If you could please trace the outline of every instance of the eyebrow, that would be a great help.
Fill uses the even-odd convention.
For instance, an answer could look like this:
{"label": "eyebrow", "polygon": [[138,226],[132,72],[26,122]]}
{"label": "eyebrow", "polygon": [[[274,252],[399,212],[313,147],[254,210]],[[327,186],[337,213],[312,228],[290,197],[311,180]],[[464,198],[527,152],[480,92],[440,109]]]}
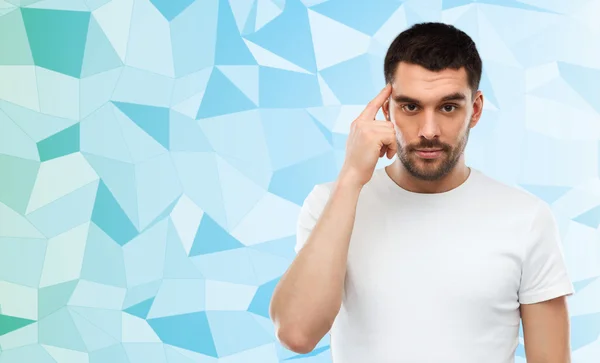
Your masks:
{"label": "eyebrow", "polygon": [[[443,97],[440,101],[441,102],[454,101],[462,101],[466,100],[466,96],[463,93],[457,92],[450,94]],[[409,103],[420,104],[422,103],[418,100],[401,94],[393,97],[394,101],[398,102],[399,103]]]}

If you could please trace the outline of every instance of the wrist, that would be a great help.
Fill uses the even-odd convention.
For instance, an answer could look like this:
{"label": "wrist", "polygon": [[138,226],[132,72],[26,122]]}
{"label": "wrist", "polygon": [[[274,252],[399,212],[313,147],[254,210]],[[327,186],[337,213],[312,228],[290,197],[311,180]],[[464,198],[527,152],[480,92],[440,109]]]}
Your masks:
{"label": "wrist", "polygon": [[336,188],[339,189],[354,191],[360,191],[364,185],[360,182],[360,178],[356,174],[349,170],[344,170],[339,176],[336,182]]}

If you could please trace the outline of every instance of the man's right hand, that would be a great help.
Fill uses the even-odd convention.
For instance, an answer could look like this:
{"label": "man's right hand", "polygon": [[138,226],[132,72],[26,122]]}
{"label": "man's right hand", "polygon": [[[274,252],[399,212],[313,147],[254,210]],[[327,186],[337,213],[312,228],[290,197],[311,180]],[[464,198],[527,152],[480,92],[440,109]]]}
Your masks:
{"label": "man's right hand", "polygon": [[346,154],[339,178],[362,187],[370,180],[379,159],[385,155],[390,159],[397,153],[397,144],[394,126],[392,122],[385,120],[376,120],[375,118],[379,110],[391,93],[391,85],[387,84],[385,88],[372,100],[368,104],[359,117],[352,122],[351,127],[346,146]]}

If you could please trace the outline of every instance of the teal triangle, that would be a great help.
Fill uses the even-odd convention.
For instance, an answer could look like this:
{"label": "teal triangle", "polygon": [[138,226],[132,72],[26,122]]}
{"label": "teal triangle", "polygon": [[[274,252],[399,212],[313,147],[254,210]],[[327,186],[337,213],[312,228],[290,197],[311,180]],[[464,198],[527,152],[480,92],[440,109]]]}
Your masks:
{"label": "teal triangle", "polygon": [[41,319],[57,311],[63,307],[66,306],[74,291],[77,285],[78,280],[73,280],[55,285],[49,286],[39,289],[38,294],[38,319]]}
{"label": "teal triangle", "polygon": [[120,245],[124,245],[136,236],[138,232],[108,188],[105,183],[101,181],[98,188],[96,199],[92,214],[92,221],[110,237]]}
{"label": "teal triangle", "polygon": [[196,118],[198,119],[211,117],[254,109],[257,106],[242,92],[218,69],[214,68],[211,75]]}
{"label": "teal triangle", "polygon": [[169,108],[130,103],[118,102],[113,102],[115,106],[119,109],[148,134],[167,149],[169,149]]}
{"label": "teal triangle", "polygon": [[216,47],[215,52],[215,65],[257,65],[256,61],[243,40],[240,34],[232,11],[230,6],[229,1],[219,1]]}
{"label": "teal triangle", "polygon": [[245,247],[244,245],[226,231],[205,213],[198,228],[189,256],[189,257],[205,254]]}
{"label": "teal triangle", "polygon": [[572,219],[575,221],[579,223],[583,224],[592,228],[597,228],[600,224],[600,206],[598,206]]}
{"label": "teal triangle", "polygon": [[211,332],[206,312],[198,312],[194,313],[149,319],[148,323],[156,333],[163,343],[202,354],[217,358],[218,356]]}
{"label": "teal triangle", "polygon": [[522,185],[523,188],[544,200],[547,203],[551,204],[557,200],[561,197],[572,188],[568,187],[558,186],[530,185]]}
{"label": "teal triangle", "polygon": [[80,150],[80,124],[77,123],[37,143],[39,155],[42,162],[77,152]]}
{"label": "teal triangle", "polygon": [[149,299],[148,299],[130,307],[124,310],[126,312],[134,316],[140,317],[141,318],[145,320],[151,308],[155,298],[154,297]]}
{"label": "teal triangle", "polygon": [[122,62],[115,50],[96,20],[92,17],[90,21],[83,61],[81,76],[82,78],[98,74],[122,66]]}
{"label": "teal triangle", "polygon": [[81,73],[90,16],[91,12],[86,12],[25,8],[21,8],[22,15],[35,65],[67,75],[79,78]]}
{"label": "teal triangle", "polygon": [[[246,36],[247,39],[253,42],[275,54],[297,65],[310,72],[316,72],[317,70],[311,31],[307,10],[303,3],[299,0],[287,0],[285,7],[282,13],[270,22],[256,32]],[[344,5],[344,12],[353,7]],[[371,21],[366,22],[361,18],[362,23],[371,23]],[[293,33],[287,29],[294,29]]]}
{"label": "teal triangle", "polygon": [[187,8],[188,6],[192,4],[194,0],[151,0],[151,2],[168,21],[171,21]]}
{"label": "teal triangle", "polygon": [[34,322],[34,320],[27,319],[5,315],[0,314],[0,336],[11,332],[17,330]]}

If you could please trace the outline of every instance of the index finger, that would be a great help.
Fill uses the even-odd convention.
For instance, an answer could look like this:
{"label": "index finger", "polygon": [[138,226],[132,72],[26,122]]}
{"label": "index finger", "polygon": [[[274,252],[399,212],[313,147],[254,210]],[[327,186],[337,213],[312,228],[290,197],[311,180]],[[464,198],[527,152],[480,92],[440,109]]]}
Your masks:
{"label": "index finger", "polygon": [[387,83],[386,85],[375,98],[370,101],[365,108],[361,114],[361,116],[366,118],[373,119],[375,118],[379,110],[382,106],[386,99],[390,96],[392,87],[390,83]]}

